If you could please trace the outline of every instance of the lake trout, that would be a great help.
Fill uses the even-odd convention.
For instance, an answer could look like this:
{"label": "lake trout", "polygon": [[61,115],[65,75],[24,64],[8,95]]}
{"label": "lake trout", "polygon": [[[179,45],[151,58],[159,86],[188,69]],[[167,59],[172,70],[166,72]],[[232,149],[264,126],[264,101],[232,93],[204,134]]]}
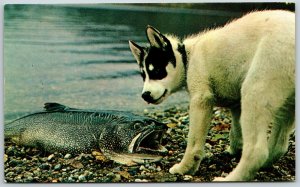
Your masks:
{"label": "lake trout", "polygon": [[96,149],[100,150],[107,158],[115,161],[120,164],[133,165],[139,163],[159,161],[162,157],[159,155],[167,151],[161,144],[162,138],[167,128],[165,124],[159,122],[153,119],[128,112],[108,110],[84,110],[72,108],[56,103],[45,103],[45,111],[34,113],[15,120],[5,125],[5,139],[13,142],[19,145],[34,147],[47,152],[56,152],[77,154],[78,153],[88,153]]}

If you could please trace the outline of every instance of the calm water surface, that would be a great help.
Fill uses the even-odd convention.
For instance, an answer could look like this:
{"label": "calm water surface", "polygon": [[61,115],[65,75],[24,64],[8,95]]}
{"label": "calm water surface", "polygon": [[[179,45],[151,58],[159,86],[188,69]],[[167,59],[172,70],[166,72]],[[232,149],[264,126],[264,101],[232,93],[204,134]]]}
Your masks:
{"label": "calm water surface", "polygon": [[171,96],[165,102],[158,106],[148,105],[140,98],[143,83],[138,71],[138,67],[129,49],[128,40],[133,40],[142,45],[146,44],[145,27],[149,24],[157,28],[164,33],[172,33],[183,36],[198,32],[208,27],[213,27],[223,24],[236,15],[228,12],[219,12],[213,11],[144,7],[138,7],[131,5],[110,5],[78,5],[74,6],[34,5],[6,5],[4,19],[4,108],[5,122],[22,115],[41,110],[44,102],[59,102],[74,107],[89,109],[104,109],[125,110],[137,112],[141,112],[145,109],[167,108],[174,105],[187,104],[188,98],[186,91],[182,91]]}

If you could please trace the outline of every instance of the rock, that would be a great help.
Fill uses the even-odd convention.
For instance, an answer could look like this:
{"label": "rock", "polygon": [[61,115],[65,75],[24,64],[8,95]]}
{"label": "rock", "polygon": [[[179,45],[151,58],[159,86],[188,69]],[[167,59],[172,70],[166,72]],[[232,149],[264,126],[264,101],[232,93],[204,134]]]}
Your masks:
{"label": "rock", "polygon": [[191,181],[193,178],[193,176],[189,175],[184,175],[183,180],[186,181]]}
{"label": "rock", "polygon": [[67,182],[75,182],[74,178],[71,176],[69,176],[67,180]]}
{"label": "rock", "polygon": [[64,156],[65,159],[69,159],[73,156],[72,155],[68,153]]}
{"label": "rock", "polygon": [[54,154],[52,154],[48,156],[47,160],[50,161],[54,158]]}
{"label": "rock", "polygon": [[47,163],[43,163],[38,167],[44,170],[46,170],[50,169],[50,165]]}
{"label": "rock", "polygon": [[58,164],[54,166],[54,170],[58,171],[59,170],[63,167],[62,166],[61,164]]}
{"label": "rock", "polygon": [[134,183],[135,182],[148,182],[148,180],[144,179],[135,179]]}
{"label": "rock", "polygon": [[41,175],[41,172],[39,168],[37,168],[37,169],[33,171],[33,174],[38,177]]}
{"label": "rock", "polygon": [[80,182],[85,182],[86,180],[86,179],[85,175],[80,175],[79,174],[78,179]]}
{"label": "rock", "polygon": [[8,147],[6,151],[6,154],[10,156],[14,156],[15,154],[15,148],[13,147]]}
{"label": "rock", "polygon": [[151,171],[155,171],[157,169],[153,166],[149,166],[148,169]]}
{"label": "rock", "polygon": [[106,176],[111,179],[114,179],[115,178],[115,174],[113,172],[109,172]]}
{"label": "rock", "polygon": [[216,168],[216,164],[213,164],[209,166],[209,169],[215,170]]}
{"label": "rock", "polygon": [[228,173],[224,172],[222,172],[221,177],[225,177],[228,176]]}
{"label": "rock", "polygon": [[158,172],[162,170],[160,166],[157,166],[156,171],[158,171]]}
{"label": "rock", "polygon": [[126,171],[118,171],[119,174],[123,177],[127,179],[128,179],[132,176]]}
{"label": "rock", "polygon": [[143,165],[141,165],[139,169],[141,171],[146,170],[145,166]]}
{"label": "rock", "polygon": [[84,166],[81,162],[76,160],[72,160],[72,162],[70,164],[71,166],[77,169],[80,169],[84,167]]}
{"label": "rock", "polygon": [[4,163],[7,162],[8,158],[8,155],[6,154],[4,154]]}
{"label": "rock", "polygon": [[139,167],[135,167],[137,166],[128,168],[128,173],[133,176],[134,176],[138,173]]}
{"label": "rock", "polygon": [[115,174],[115,179],[114,177],[113,182],[120,182],[121,180],[121,175],[119,174]]}
{"label": "rock", "polygon": [[22,163],[22,161],[15,159],[11,159],[9,162],[9,166],[14,167],[18,165],[21,165]]}
{"label": "rock", "polygon": [[178,125],[175,123],[169,123],[166,125],[170,128],[174,128]]}

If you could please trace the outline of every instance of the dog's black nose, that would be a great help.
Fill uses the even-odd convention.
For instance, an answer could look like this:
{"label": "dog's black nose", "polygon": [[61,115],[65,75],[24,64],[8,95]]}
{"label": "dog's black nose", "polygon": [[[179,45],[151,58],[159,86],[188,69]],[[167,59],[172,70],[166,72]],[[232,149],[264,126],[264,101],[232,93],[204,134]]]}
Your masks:
{"label": "dog's black nose", "polygon": [[152,100],[151,93],[150,91],[147,91],[142,94],[142,98],[146,101],[148,101],[148,102]]}

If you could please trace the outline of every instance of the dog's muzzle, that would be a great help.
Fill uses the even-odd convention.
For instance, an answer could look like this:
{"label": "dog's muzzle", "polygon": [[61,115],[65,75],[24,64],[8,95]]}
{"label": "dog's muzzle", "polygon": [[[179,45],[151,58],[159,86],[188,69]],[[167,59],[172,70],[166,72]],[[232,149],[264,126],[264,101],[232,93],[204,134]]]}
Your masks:
{"label": "dog's muzzle", "polygon": [[149,91],[147,91],[142,94],[142,98],[146,101],[150,103],[154,100],[153,99],[151,95],[151,92]]}
{"label": "dog's muzzle", "polygon": [[167,88],[162,95],[157,99],[153,99],[152,95],[151,97],[151,92],[149,91],[144,92],[142,95],[142,97],[146,102],[156,104],[156,103],[160,103],[160,100],[164,100],[162,99],[166,96],[167,92]]}

